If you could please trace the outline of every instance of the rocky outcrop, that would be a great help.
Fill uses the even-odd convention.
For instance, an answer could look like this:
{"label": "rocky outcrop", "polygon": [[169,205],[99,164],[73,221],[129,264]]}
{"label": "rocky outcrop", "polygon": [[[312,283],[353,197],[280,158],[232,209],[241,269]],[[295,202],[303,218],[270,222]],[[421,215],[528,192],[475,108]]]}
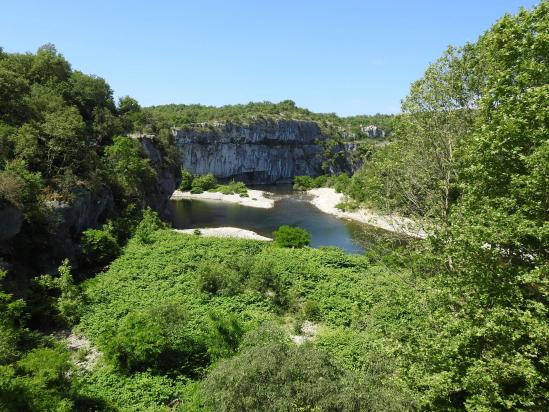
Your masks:
{"label": "rocky outcrop", "polygon": [[[26,265],[49,270],[57,266],[60,259],[69,258],[75,265],[77,262],[78,244],[82,231],[91,228],[97,228],[117,212],[113,193],[109,185],[103,184],[98,188],[90,189],[80,186],[73,189],[70,201],[47,201],[39,219],[32,222],[24,222],[22,211],[9,203],[0,201],[0,256],[6,256],[11,260],[17,261],[22,268]],[[167,202],[179,183],[180,166],[167,161],[153,137],[137,137],[144,152],[156,172],[156,182],[147,187],[144,194],[144,203],[139,206],[148,206],[162,214],[166,209]],[[26,250],[26,246],[33,246],[33,250]],[[32,261],[28,261],[29,254],[33,256]],[[17,251],[17,258],[12,254]]]}
{"label": "rocky outcrop", "polygon": [[154,136],[145,136],[138,139],[145,154],[149,159],[152,166],[156,173],[156,184],[147,188],[145,195],[145,201],[147,205],[162,215],[166,213],[166,206],[168,201],[173,193],[177,188],[179,184],[180,174],[180,169],[179,165],[171,164],[162,153],[154,140]]}
{"label": "rocky outcrop", "polygon": [[362,126],[360,127],[360,131],[368,137],[371,138],[384,138],[386,135],[385,131],[377,126],[373,125],[369,125],[367,126]]}
{"label": "rocky outcrop", "polygon": [[[176,143],[181,153],[181,166],[195,174],[213,173],[218,179],[234,179],[253,184],[266,184],[291,182],[292,176],[305,175],[315,176],[326,172],[323,168],[326,152],[321,144],[330,138],[322,134],[318,124],[312,121],[288,120],[257,120],[249,124],[218,123],[214,125],[204,124],[190,128],[173,130]],[[350,171],[350,165],[343,163],[332,167],[334,172]]]}
{"label": "rocky outcrop", "polygon": [[93,192],[84,188],[76,188],[73,192],[73,199],[71,202],[59,201],[49,201],[45,203],[49,210],[48,217],[48,236],[49,250],[53,258],[62,258],[67,257],[73,261],[76,255],[76,246],[75,241],[80,235],[82,231],[88,228],[96,228],[111,214],[114,208],[114,200],[112,192],[108,186],[103,186],[100,190]]}
{"label": "rocky outcrop", "polygon": [[20,232],[23,222],[23,214],[21,209],[10,203],[4,201],[0,201],[0,242],[8,240],[16,235]]}

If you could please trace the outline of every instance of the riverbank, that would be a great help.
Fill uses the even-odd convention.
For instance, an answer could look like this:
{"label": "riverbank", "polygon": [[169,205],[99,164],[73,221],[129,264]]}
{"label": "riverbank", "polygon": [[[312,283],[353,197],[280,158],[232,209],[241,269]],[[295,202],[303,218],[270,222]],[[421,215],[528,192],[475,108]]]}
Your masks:
{"label": "riverbank", "polygon": [[332,188],[318,188],[307,191],[307,194],[313,196],[309,202],[325,213],[333,215],[341,218],[348,219],[373,226],[388,231],[422,239],[426,237],[426,233],[422,229],[418,228],[416,223],[412,220],[407,218],[388,215],[382,215],[367,209],[362,208],[351,212],[340,210],[335,206],[344,201],[344,194],[338,193]]}
{"label": "riverbank", "polygon": [[177,190],[171,195],[171,200],[189,199],[194,200],[200,200],[219,201],[238,204],[244,206],[268,209],[274,207],[275,199],[266,196],[272,195],[271,193],[259,190],[248,189],[248,197],[242,197],[237,194],[228,195],[217,192],[205,192],[198,194],[194,194],[190,192],[186,191],[185,192]]}
{"label": "riverbank", "polygon": [[[272,239],[260,235],[252,231],[234,227],[220,227],[216,228],[210,228],[188,229],[173,229],[176,233],[191,234],[207,237],[212,237],[235,238],[256,240],[265,241],[272,241]],[[197,234],[197,229],[201,233]]]}

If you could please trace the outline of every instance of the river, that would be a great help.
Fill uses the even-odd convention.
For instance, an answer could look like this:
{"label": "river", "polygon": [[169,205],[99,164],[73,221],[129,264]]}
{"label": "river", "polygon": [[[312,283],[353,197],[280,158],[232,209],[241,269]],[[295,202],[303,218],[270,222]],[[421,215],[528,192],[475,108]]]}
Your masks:
{"label": "river", "polygon": [[311,247],[330,246],[336,246],[350,253],[363,253],[370,237],[368,233],[380,232],[366,225],[344,220],[322,212],[306,200],[305,196],[299,192],[293,192],[290,185],[276,185],[258,188],[273,193],[276,200],[274,208],[266,209],[249,207],[218,201],[194,200],[183,199],[170,201],[169,207],[171,214],[173,227],[180,229],[231,226],[251,230],[263,236],[272,237],[272,232],[282,225],[297,226],[307,230],[311,235]]}

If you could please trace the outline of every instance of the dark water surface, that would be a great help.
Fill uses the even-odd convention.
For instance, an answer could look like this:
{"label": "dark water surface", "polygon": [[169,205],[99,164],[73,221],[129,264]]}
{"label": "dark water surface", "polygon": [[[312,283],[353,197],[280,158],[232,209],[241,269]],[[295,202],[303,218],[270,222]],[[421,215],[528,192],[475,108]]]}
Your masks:
{"label": "dark water surface", "polygon": [[171,200],[169,207],[171,212],[173,227],[180,229],[229,226],[251,230],[263,236],[272,237],[272,232],[282,225],[298,226],[305,229],[311,233],[311,246],[315,247],[324,246],[335,246],[351,253],[363,253],[364,249],[359,240],[367,229],[365,225],[346,221],[324,213],[303,199],[303,195],[292,193],[290,188],[283,186],[261,187],[260,189],[275,193],[276,202],[273,208],[269,209],[256,208],[215,201],[195,200]]}

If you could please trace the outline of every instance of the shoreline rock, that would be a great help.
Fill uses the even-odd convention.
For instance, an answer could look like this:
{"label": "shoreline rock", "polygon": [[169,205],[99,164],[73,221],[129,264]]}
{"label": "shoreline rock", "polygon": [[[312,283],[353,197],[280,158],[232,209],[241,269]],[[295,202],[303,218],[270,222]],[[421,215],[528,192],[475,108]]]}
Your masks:
{"label": "shoreline rock", "polygon": [[274,207],[275,199],[267,197],[265,195],[273,195],[268,192],[249,189],[248,192],[248,197],[241,197],[237,194],[227,195],[217,192],[205,192],[198,194],[193,194],[187,191],[183,192],[184,191],[175,190],[170,199],[173,200],[188,199],[195,200],[220,201],[230,203],[235,203],[244,206],[262,208],[270,208]]}
{"label": "shoreline rock", "polygon": [[397,233],[416,238],[423,239],[427,237],[427,233],[419,227],[412,219],[390,215],[383,215],[367,209],[362,209],[352,212],[347,212],[337,209],[336,205],[340,203],[344,200],[344,195],[331,188],[318,188],[307,191],[308,194],[312,195],[311,203],[323,212],[341,218],[348,219],[373,226],[390,232]]}
{"label": "shoreline rock", "polygon": [[208,228],[186,229],[172,229],[178,233],[195,235],[197,229],[201,234],[196,236],[212,237],[231,238],[249,239],[251,240],[268,241],[272,241],[272,239],[267,237],[262,236],[252,231],[234,227],[218,227],[216,228]]}

